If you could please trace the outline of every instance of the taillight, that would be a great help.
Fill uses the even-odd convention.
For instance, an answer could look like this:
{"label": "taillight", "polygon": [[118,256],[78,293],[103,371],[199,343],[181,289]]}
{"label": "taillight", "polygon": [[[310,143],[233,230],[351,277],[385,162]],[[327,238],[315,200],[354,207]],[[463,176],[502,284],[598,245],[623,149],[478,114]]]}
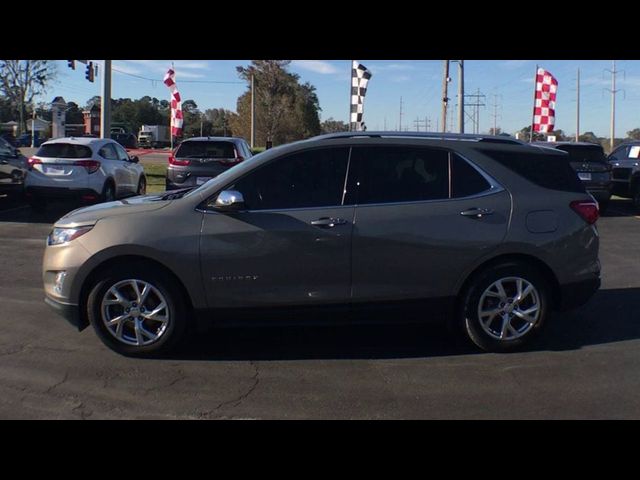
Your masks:
{"label": "taillight", "polygon": [[185,166],[190,165],[191,161],[187,159],[177,159],[172,155],[170,155],[168,160],[170,165]]}
{"label": "taillight", "polygon": [[95,160],[79,160],[74,163],[75,166],[81,166],[85,168],[89,174],[96,172],[100,167],[101,163]]}
{"label": "taillight", "polygon": [[33,169],[33,166],[37,164],[42,164],[42,161],[39,159],[35,157],[31,157],[29,158],[28,158],[27,162],[29,170]]}
{"label": "taillight", "polygon": [[574,201],[570,203],[570,207],[577,213],[589,224],[594,224],[598,220],[599,216],[599,208],[597,203],[592,201]]}

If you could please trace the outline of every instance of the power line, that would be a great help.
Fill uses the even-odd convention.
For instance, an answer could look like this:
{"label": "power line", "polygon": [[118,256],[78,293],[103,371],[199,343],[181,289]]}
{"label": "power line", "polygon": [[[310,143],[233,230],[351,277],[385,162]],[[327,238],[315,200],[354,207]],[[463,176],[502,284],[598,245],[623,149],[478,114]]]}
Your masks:
{"label": "power line", "polygon": [[[201,80],[185,80],[181,79],[179,83],[199,83],[222,84],[244,84],[247,82],[237,81],[223,81]],[[153,82],[163,82],[163,80],[146,77],[140,75],[134,74],[120,70],[112,66],[112,70],[122,74],[141,79]]]}

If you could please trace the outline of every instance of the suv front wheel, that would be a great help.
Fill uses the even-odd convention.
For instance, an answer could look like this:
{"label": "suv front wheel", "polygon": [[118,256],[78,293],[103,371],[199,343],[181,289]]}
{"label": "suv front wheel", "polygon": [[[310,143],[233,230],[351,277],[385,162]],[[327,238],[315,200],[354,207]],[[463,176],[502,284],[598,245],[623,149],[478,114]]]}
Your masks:
{"label": "suv front wheel", "polygon": [[150,265],[113,267],[102,273],[89,294],[87,301],[87,312],[89,320],[99,337],[106,346],[119,353],[129,356],[150,356],[166,353],[177,345],[186,331],[186,308],[178,285],[166,272]]}
{"label": "suv front wheel", "polygon": [[549,302],[545,279],[537,270],[523,263],[509,262],[490,267],[475,277],[462,295],[461,322],[468,337],[474,344],[486,351],[499,352],[511,351],[519,348],[530,341],[541,329],[547,316]]}

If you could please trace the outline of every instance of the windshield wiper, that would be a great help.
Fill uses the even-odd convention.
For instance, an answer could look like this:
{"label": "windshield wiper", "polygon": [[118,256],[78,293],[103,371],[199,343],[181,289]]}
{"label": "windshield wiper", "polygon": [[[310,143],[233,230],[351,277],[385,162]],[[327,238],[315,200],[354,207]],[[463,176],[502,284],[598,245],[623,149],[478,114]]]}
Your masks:
{"label": "windshield wiper", "polygon": [[167,192],[158,199],[161,200],[170,200],[182,198],[185,194],[192,190],[196,188],[197,187],[188,187],[182,189],[174,190]]}

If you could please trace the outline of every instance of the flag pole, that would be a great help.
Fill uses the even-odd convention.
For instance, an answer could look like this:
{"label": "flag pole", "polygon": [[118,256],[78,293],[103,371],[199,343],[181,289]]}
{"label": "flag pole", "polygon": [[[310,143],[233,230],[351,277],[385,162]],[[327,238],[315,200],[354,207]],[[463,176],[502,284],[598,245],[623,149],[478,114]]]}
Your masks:
{"label": "flag pole", "polygon": [[534,79],[533,98],[533,102],[532,119],[530,137],[530,143],[533,143],[534,131],[535,118],[536,96],[537,78],[539,66],[536,64],[535,74]]}
{"label": "flag pole", "polygon": [[[170,148],[172,152],[174,147],[173,124],[173,119],[172,110],[174,110],[170,108],[170,137]],[[172,61],[171,66],[171,70],[174,71],[174,75],[175,75],[174,64]],[[173,93],[172,95],[172,102],[173,100]]]}
{"label": "flag pole", "polygon": [[350,60],[349,81],[349,113],[348,117],[349,131],[353,131],[353,126],[351,121],[352,113],[352,99],[353,77],[353,66],[354,60]]}

